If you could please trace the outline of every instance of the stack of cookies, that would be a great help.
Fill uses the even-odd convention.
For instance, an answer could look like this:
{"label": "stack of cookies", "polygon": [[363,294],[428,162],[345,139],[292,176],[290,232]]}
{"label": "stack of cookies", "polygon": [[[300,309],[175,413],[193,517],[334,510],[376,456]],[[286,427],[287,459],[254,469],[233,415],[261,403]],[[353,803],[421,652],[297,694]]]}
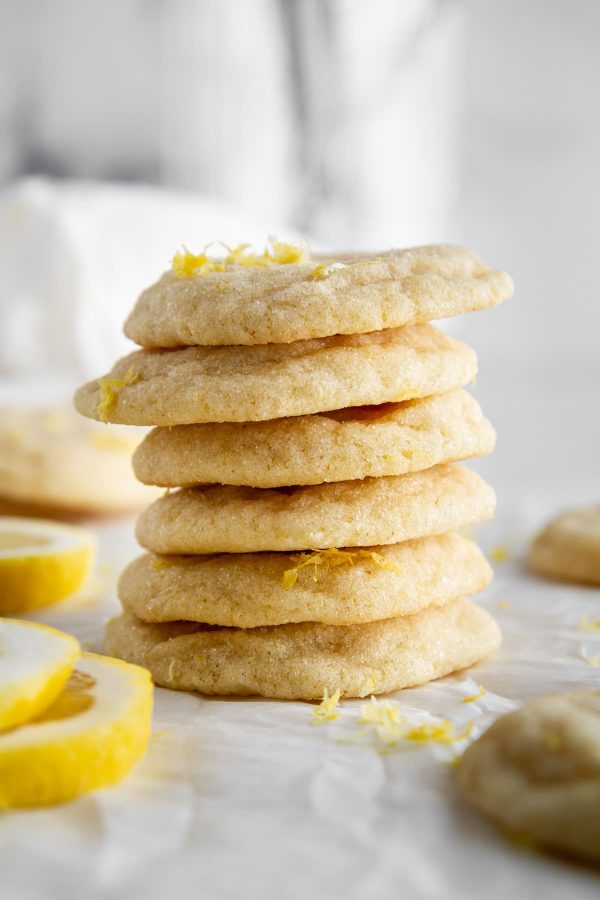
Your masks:
{"label": "stack of cookies", "polygon": [[83,386],[76,395],[76,407],[86,416],[121,423],[155,426],[135,453],[134,470],[141,482],[168,488],[138,519],[137,539],[147,553],[134,561],[121,576],[119,594],[125,612],[107,625],[107,652],[148,667],[158,685],[212,694],[314,699],[339,690],[342,696],[366,696],[419,684],[475,663],[499,646],[500,634],[492,618],[468,598],[488,585],[492,573],[478,547],[458,532],[493,515],[493,489],[455,461],[490,453],[496,436],[473,398],[462,389],[477,373],[474,351],[428,324],[430,320],[490,307],[511,295],[511,278],[486,266],[468,250],[447,246],[312,259],[306,249],[275,243],[259,256],[242,246],[215,257],[184,252],[175,256],[172,269],[141,295],[126,324],[125,333],[144,348],[119,361],[108,376]]}

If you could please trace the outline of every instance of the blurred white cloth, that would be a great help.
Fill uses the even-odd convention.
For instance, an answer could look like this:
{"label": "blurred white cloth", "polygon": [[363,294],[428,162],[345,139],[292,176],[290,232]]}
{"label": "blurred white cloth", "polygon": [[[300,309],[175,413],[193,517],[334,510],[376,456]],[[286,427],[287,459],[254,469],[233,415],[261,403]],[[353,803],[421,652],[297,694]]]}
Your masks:
{"label": "blurred white cloth", "polygon": [[[262,247],[274,227],[249,218],[225,203],[152,187],[31,178],[16,183],[0,194],[0,377],[44,383],[49,376],[73,386],[83,379],[104,373],[118,357],[135,347],[122,334],[122,323],[141,290],[168,268],[173,255],[184,243],[193,251],[216,239],[230,243],[251,242]],[[294,237],[289,229],[276,231],[281,236]]]}

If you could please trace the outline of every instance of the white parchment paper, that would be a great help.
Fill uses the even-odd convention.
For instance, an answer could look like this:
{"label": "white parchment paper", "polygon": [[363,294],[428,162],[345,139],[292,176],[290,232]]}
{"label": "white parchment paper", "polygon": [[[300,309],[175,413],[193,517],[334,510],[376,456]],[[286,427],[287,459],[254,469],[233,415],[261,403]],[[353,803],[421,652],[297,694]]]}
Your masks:
{"label": "white parchment paper", "polygon": [[[361,701],[344,702],[338,721],[314,727],[311,704],[209,698],[157,689],[153,737],[147,755],[126,782],[49,810],[6,813],[0,816],[1,897],[40,900],[75,898],[258,898],[409,898],[506,900],[511,897],[582,900],[599,896],[598,876],[591,871],[517,848],[461,802],[445,750],[433,744],[383,753],[375,741],[346,742],[356,731]],[[497,617],[505,638],[498,655],[469,671],[394,696],[410,720],[442,715],[461,726],[472,720],[474,737],[497,716],[536,694],[599,683],[600,667],[590,666],[583,658],[600,651],[600,634],[580,629],[580,618],[600,616],[600,591],[542,582],[524,573],[520,556],[532,527],[514,510],[479,531],[485,549],[501,542],[511,550],[509,560],[496,566],[496,581],[479,601]],[[118,570],[136,551],[130,522],[96,528],[100,541],[99,576],[85,593],[37,617],[74,633],[91,649],[100,648],[103,622],[118,609],[114,586]],[[464,704],[463,697],[476,693],[480,683],[487,691],[479,701]]]}

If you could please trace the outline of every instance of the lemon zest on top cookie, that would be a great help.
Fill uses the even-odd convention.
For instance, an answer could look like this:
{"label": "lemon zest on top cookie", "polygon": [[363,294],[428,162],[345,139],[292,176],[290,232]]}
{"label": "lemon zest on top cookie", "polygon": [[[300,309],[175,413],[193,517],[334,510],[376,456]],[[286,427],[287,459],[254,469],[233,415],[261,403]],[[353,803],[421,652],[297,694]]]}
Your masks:
{"label": "lemon zest on top cookie", "polygon": [[463,698],[463,703],[468,703],[476,701],[485,695],[486,692],[484,687],[480,683],[478,692],[476,694],[467,696]]}
{"label": "lemon zest on top cookie", "polygon": [[140,382],[142,375],[131,367],[125,373],[122,379],[116,378],[102,378],[98,379],[98,384],[100,388],[100,398],[97,405],[97,412],[101,421],[108,422],[110,413],[114,406],[118,393],[125,387]]}
{"label": "lemon zest on top cookie", "polygon": [[172,261],[172,268],[178,278],[186,278],[196,274],[205,274],[211,272],[221,272],[232,266],[266,268],[274,266],[304,263],[310,261],[310,250],[305,242],[298,245],[279,241],[274,238],[269,238],[269,243],[262,253],[258,254],[250,252],[250,243],[244,243],[231,247],[224,243],[218,242],[228,252],[222,257],[212,257],[207,252],[209,244],[198,254],[194,254],[185,247],[174,255]]}
{"label": "lemon zest on top cookie", "polygon": [[320,264],[315,267],[308,277],[309,280],[313,281],[326,280],[333,272],[347,267],[344,263],[338,262],[339,263],[325,264]]}
{"label": "lemon zest on top cookie", "polygon": [[354,565],[356,559],[369,559],[380,568],[400,574],[400,568],[385,558],[382,554],[368,550],[359,550],[349,551],[336,548],[327,548],[297,555],[290,557],[297,564],[283,572],[282,587],[287,590],[291,588],[296,584],[300,570],[309,566],[313,567],[313,580],[318,582],[320,567],[326,562],[330,562],[333,567],[337,567],[341,565]]}
{"label": "lemon zest on top cookie", "polygon": [[581,630],[589,632],[600,632],[600,618],[590,620],[588,616],[584,615],[580,620],[577,627]]}
{"label": "lemon zest on top cookie", "polygon": [[341,695],[340,689],[337,689],[330,697],[326,688],[321,703],[313,709],[313,724],[323,724],[327,722],[337,720],[340,716],[340,712],[338,708]]}
{"label": "lemon zest on top cookie", "polygon": [[213,259],[207,255],[204,251],[198,254],[194,254],[184,246],[182,250],[175,253],[172,259],[172,267],[177,277],[182,278],[190,277],[195,274],[204,274],[207,272],[220,271],[224,271],[225,266],[223,260]]}

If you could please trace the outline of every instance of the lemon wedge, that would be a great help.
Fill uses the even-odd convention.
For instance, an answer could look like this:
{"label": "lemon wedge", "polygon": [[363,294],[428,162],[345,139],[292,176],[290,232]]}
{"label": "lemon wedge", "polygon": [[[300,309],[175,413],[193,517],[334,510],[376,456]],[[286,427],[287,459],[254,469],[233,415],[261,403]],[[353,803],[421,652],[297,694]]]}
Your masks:
{"label": "lemon wedge", "polygon": [[62,690],[69,677],[80,654],[80,648],[76,638],[44,625],[9,619],[0,618],[0,731],[17,726],[37,716],[50,706]]}
{"label": "lemon wedge", "polygon": [[150,735],[153,689],[149,672],[141,667],[106,657],[87,653],[82,655],[64,690],[47,710],[34,721],[0,735],[0,808],[43,806],[63,802],[88,791],[115,783],[125,776],[145,751]]}
{"label": "lemon wedge", "polygon": [[94,549],[94,538],[90,533],[81,528],[48,521],[15,517],[0,517],[0,614],[15,614],[55,603],[80,588],[88,576]]}

